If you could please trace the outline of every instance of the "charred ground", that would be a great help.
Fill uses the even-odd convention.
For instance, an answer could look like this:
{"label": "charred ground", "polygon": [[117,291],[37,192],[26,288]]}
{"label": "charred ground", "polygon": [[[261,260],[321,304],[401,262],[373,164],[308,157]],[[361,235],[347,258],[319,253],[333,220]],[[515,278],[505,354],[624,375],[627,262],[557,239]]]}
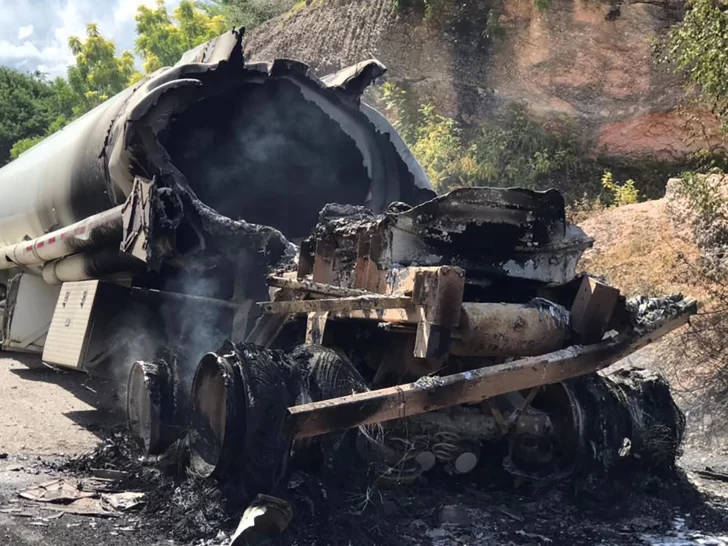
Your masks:
{"label": "charred ground", "polygon": [[[295,519],[285,534],[265,544],[351,544],[374,545],[416,544],[450,545],[461,544],[608,544],[612,545],[651,544],[696,544],[700,536],[707,540],[704,544],[724,544],[718,536],[728,533],[728,487],[725,483],[700,479],[691,470],[706,464],[691,452],[683,458],[683,468],[669,476],[638,474],[620,476],[609,482],[575,481],[537,487],[516,483],[502,471],[499,454],[493,453],[489,464],[466,479],[440,474],[420,483],[393,485],[384,476],[352,485],[351,476],[327,472],[311,473],[295,472],[280,495],[292,504]],[[129,471],[130,476],[117,487],[147,492],[147,503],[141,512],[125,516],[125,523],[99,521],[93,535],[114,533],[115,526],[135,531],[126,533],[126,544],[149,544],[171,539],[177,544],[224,545],[237,524],[243,507],[233,483],[223,482],[213,485],[176,473],[176,460],[168,459],[165,464],[141,464],[137,444],[121,432],[110,432],[110,437],[93,453],[55,462],[36,462],[28,466],[29,471],[51,472],[84,478],[100,468]],[[84,537],[83,530],[90,530],[88,521],[79,520],[80,527],[67,527],[69,517],[48,523],[47,536],[71,535],[68,545]],[[710,462],[717,471],[728,469],[728,461],[715,458]],[[55,544],[65,544],[62,537]]]}

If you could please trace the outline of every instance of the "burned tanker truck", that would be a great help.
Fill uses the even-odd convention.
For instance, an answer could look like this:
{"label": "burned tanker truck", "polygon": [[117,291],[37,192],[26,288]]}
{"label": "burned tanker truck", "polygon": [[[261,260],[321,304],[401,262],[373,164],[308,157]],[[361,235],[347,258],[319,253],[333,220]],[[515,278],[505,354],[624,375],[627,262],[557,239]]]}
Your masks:
{"label": "burned tanker truck", "polygon": [[472,187],[437,196],[425,173],[390,123],[360,99],[365,89],[386,70],[372,59],[320,79],[300,62],[245,63],[241,31],[232,31],[185,54],[176,66],[160,70],[86,114],[0,170],[0,289],[3,350],[40,353],[45,363],[111,378],[123,388],[131,426],[150,454],[161,453],[174,442],[186,441],[195,474],[212,478],[237,472],[251,492],[271,491],[283,478],[291,456],[331,445],[330,439],[353,434],[372,440],[390,466],[415,476],[442,465],[456,474],[473,471],[494,444],[503,450],[506,471],[535,480],[562,477],[595,463],[605,470],[628,462],[665,468],[673,465],[685,424],[663,380],[645,371],[627,370],[608,376],[596,373],[687,322],[697,303],[680,297],[625,299],[618,290],[576,270],[580,256],[593,241],[565,219],[564,199],[558,192]]}

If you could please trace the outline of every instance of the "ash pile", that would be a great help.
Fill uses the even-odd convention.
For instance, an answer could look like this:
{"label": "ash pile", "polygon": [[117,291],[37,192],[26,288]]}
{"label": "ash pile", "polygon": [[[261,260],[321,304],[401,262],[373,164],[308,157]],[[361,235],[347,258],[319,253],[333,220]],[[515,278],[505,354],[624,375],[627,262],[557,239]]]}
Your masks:
{"label": "ash pile", "polygon": [[417,487],[440,479],[463,480],[497,472],[519,481],[542,485],[561,482],[590,483],[647,473],[665,477],[674,473],[685,423],[664,379],[644,369],[623,369],[606,376],[600,371],[681,326],[697,311],[696,302],[680,297],[627,300],[618,290],[576,270],[580,256],[593,241],[565,219],[563,197],[556,191],[538,192],[516,189],[470,188],[452,191],[413,208],[396,202],[381,216],[360,207],[329,205],[321,212],[319,224],[301,244],[297,261],[272,271],[268,278],[270,301],[260,302],[258,320],[246,339],[228,343],[201,358],[190,392],[180,392],[174,353],[162,354],[155,362],[136,362],[129,377],[128,404],[131,427],[147,454],[188,477],[195,486],[215,490],[224,523],[250,503],[235,537],[281,532],[293,517],[285,500],[297,494],[300,475],[313,476],[340,491],[367,491],[392,485]]}

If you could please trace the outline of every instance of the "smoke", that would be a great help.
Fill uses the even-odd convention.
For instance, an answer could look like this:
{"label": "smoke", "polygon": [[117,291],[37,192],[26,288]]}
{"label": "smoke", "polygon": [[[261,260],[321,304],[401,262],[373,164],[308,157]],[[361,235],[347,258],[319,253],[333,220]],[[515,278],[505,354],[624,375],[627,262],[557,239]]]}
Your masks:
{"label": "smoke", "polygon": [[97,352],[87,365],[90,373],[109,379],[116,388],[116,399],[121,409],[125,411],[127,402],[127,390],[130,371],[134,362],[140,360],[148,361],[153,359],[163,341],[163,337],[153,314],[148,307],[138,304],[130,304],[119,314],[113,318],[111,322],[112,326],[106,330],[99,342],[103,343],[104,350]]}
{"label": "smoke", "polygon": [[[175,377],[175,397],[178,410],[185,416],[192,384],[197,367],[202,357],[209,352],[216,351],[230,336],[231,310],[214,302],[183,296],[168,298],[160,307],[160,316],[169,350],[176,356]],[[195,268],[182,271],[175,284],[176,291],[186,295],[207,298],[217,298],[222,296],[221,289],[225,287],[229,272],[223,275],[216,276],[216,269],[206,273]]]}
{"label": "smoke", "polygon": [[232,92],[197,104],[184,113],[171,127],[166,145],[173,162],[185,175],[200,199],[223,216],[278,228],[289,238],[304,237],[315,223],[319,211],[329,202],[365,203],[371,182],[362,154],[351,137],[342,131],[341,127],[315,104],[306,100],[297,85],[287,80],[273,80],[262,84],[246,84]]}
{"label": "smoke", "polygon": [[[290,239],[306,237],[317,221],[319,212],[329,202],[364,204],[369,193],[371,181],[361,152],[352,138],[316,104],[305,99],[298,85],[283,79],[257,84],[249,83],[199,102],[177,116],[160,140],[176,170],[183,175],[200,200],[223,217],[276,228]],[[185,257],[185,265],[175,273],[164,272],[159,304],[153,308],[151,321],[141,320],[132,314],[123,320],[133,328],[118,330],[113,337],[117,382],[125,390],[130,367],[135,360],[153,360],[161,347],[168,347],[177,357],[174,373],[176,405],[180,411],[187,411],[192,384],[199,361],[206,353],[218,350],[227,339],[240,343],[252,324],[256,302],[267,297],[265,278],[273,252],[269,249],[250,248],[251,239],[231,229],[229,234],[207,233],[205,248]],[[237,309],[185,295],[236,303]]]}

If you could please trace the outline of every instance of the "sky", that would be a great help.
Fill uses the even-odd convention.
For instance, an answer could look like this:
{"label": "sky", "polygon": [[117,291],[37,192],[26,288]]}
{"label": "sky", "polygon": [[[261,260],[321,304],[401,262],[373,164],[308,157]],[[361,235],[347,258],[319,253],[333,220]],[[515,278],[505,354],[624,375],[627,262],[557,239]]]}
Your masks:
{"label": "sky", "polygon": [[[84,37],[86,24],[93,22],[99,23],[101,34],[117,43],[117,53],[126,50],[133,51],[135,35],[135,16],[138,5],[154,6],[156,0],[0,0],[0,64],[24,71],[40,70],[52,77],[65,76],[67,67],[75,61],[68,47],[68,38],[74,35]],[[171,10],[180,0],[167,0],[167,5]]]}

